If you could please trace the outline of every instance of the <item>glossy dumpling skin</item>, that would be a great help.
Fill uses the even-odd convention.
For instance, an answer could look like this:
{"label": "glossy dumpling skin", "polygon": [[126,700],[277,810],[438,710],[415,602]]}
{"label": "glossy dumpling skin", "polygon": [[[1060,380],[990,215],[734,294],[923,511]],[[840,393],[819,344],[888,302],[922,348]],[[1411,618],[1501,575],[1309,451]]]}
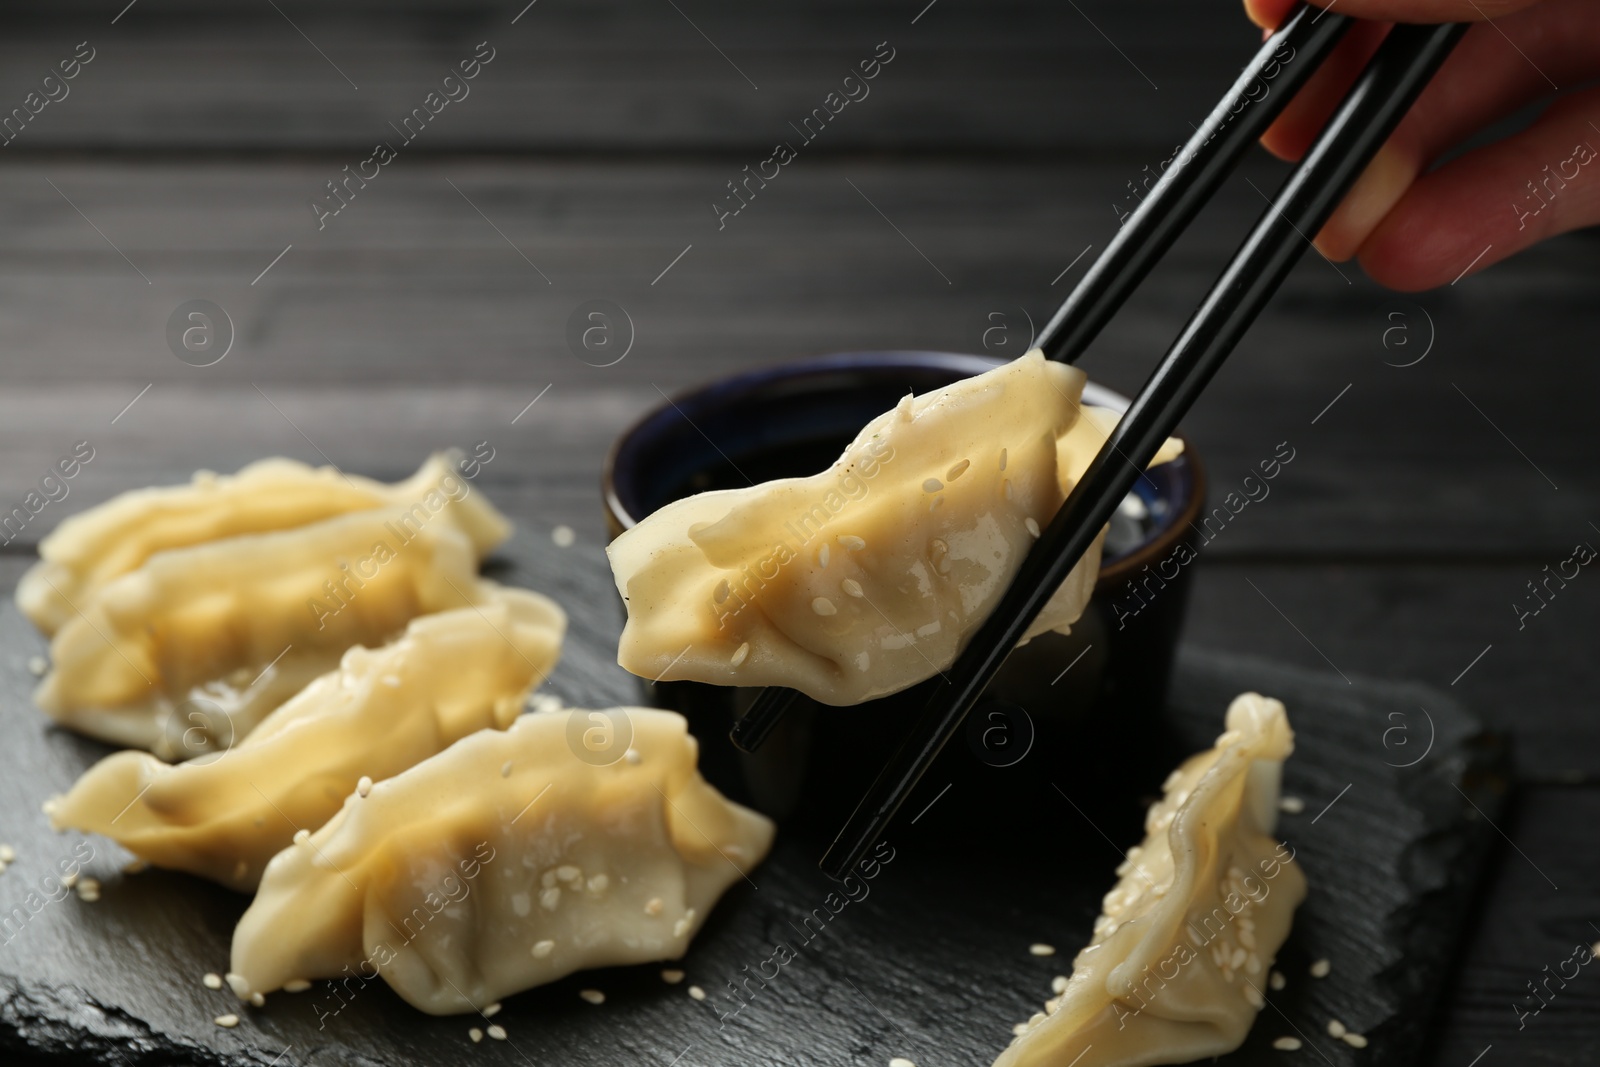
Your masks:
{"label": "glossy dumpling skin", "polygon": [[[1037,350],[1011,363],[901,404],[870,422],[828,470],[812,477],[777,480],[742,489],[707,492],[670,503],[615,540],[608,550],[616,582],[629,616],[619,646],[619,664],[639,676],[749,686],[788,685],[826,704],[848,705],[901,690],[947,667],[999,600],[1028,550],[1105,438],[1105,421],[1081,415],[1082,371],[1044,359]],[[1082,613],[1099,571],[1099,538],[1037,619],[1028,636],[1068,628]]]}
{"label": "glossy dumpling skin", "polygon": [[22,577],[15,596],[20,610],[47,635],[54,634],[88,604],[111,581],[138,568],[155,553],[237,536],[293,528],[351,512],[386,506],[418,507],[439,513],[468,536],[480,558],[510,535],[510,524],[460,472],[461,453],[453,450],[433,454],[411,478],[393,485],[281,458],[262,459],[229,476],[200,471],[188,485],[131,490],[67,520],[39,544],[40,561]]}
{"label": "glossy dumpling skin", "polygon": [[722,797],[696,770],[697,745],[676,713],[627,707],[636,755],[601,767],[579,759],[569,745],[569,716],[589,713],[561,711],[524,715],[506,731],[481,731],[373,788],[368,798],[349,797],[341,811],[304,843],[290,846],[271,861],[253,903],[234,932],[231,970],[244,979],[240,996],[276,990],[290,980],[341,976],[383,979],[416,1008],[438,1015],[475,1011],[503,997],[583,969],[679,958],[721,894],[765,858],[774,833],[771,821]]}
{"label": "glossy dumpling skin", "polygon": [[289,844],[298,828],[316,829],[336,813],[364,776],[378,782],[401,772],[478,729],[504,729],[516,718],[530,689],[544,680],[558,660],[566,619],[559,607],[543,596],[524,590],[489,587],[482,604],[413,619],[400,639],[380,648],[351,647],[336,670],[319,678],[272,713],[230,750],[171,766],[144,752],[123,751],[100,761],[49,807],[53,827],[104,834],[155,866],[192,872],[240,891],[254,890],[269,859]]}
{"label": "glossy dumpling skin", "polygon": [[1306,892],[1306,881],[1289,847],[1274,838],[1282,763],[1293,749],[1293,738],[1282,703],[1249,692],[1233,700],[1216,747],[1185,762],[1165,783],[1164,796],[1146,815],[1147,838],[1118,869],[1120,880],[1106,898],[1090,944],[1078,954],[1066,991],[995,1061],[995,1067],[1138,1067],[1209,1059],[1240,1047],[1264,1004],[1270,970]]}
{"label": "glossy dumpling skin", "polygon": [[113,743],[149,749],[166,758],[227,746],[246,736],[265,715],[318,676],[334,668],[346,649],[358,644],[377,645],[398,634],[414,616],[470,605],[480,598],[474,549],[466,536],[442,519],[408,526],[404,508],[370,509],[285,531],[237,537],[156,554],[136,570],[113,581],[51,640],[52,669],[34,693],[38,705],[66,726]]}

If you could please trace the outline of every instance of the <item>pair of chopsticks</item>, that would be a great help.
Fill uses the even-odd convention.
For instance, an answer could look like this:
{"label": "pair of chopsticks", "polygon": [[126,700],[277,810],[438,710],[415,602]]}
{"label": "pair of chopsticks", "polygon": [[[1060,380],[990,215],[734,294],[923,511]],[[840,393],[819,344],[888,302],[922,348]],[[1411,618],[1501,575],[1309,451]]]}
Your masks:
{"label": "pair of chopsticks", "polygon": [[[1303,251],[1465,32],[1465,24],[1395,25],[1309,151],[1255,225],[1025,559],[1005,594],[948,671],[932,681],[923,712],[821,860],[822,870],[841,878],[871,849],[1040,611],[1088,548],[1145,468],[1295,264]],[[1037,342],[1049,358],[1074,362],[1353,23],[1349,18],[1301,4],[1260,50],[1042,332]],[[737,746],[754,752],[798,695],[788,689],[768,688],[729,735]]]}

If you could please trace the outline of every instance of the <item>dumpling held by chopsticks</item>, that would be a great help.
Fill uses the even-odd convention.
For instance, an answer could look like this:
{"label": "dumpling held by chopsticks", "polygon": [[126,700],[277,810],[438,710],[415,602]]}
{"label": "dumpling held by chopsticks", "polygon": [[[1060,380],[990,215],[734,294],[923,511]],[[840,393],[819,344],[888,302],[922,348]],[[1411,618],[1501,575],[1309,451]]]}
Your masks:
{"label": "dumpling held by chopsticks", "polygon": [[[810,477],[781,479],[746,488],[702,493],[668,504],[616,539],[607,551],[629,614],[619,648],[620,665],[642,677],[745,686],[787,685],[829,705],[853,704],[907,688],[947,667],[998,602],[1041,528],[1049,523],[1104,441],[1116,415],[1079,404],[1086,376],[1035,351],[1011,363],[902,403],[869,423],[828,470]],[[1089,599],[1099,571],[1099,538],[1039,615],[1027,636],[1071,628]],[[1182,446],[1171,440],[1157,461],[1177,456]]]}

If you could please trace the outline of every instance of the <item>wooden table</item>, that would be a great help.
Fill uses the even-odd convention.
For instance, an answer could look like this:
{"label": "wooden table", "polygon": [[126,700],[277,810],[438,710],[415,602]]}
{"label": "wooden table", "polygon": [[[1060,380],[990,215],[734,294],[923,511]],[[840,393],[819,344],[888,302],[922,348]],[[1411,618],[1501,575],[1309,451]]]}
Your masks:
{"label": "wooden table", "polygon": [[[0,510],[10,510],[55,460],[86,439],[94,460],[3,552],[22,558],[61,517],[121,490],[280,453],[389,479],[407,474],[432,447],[489,441],[496,453],[480,484],[523,526],[603,536],[595,483],[610,438],[663,393],[747,366],[842,349],[929,348],[1016,354],[1115,228],[1130,186],[1168,157],[1254,45],[1255,34],[1225,0],[1046,3],[876,0],[857,4],[513,0],[509,3],[204,4],[67,2],[2,16],[0,106],[18,106],[60,60],[93,56],[0,154],[4,218],[0,296]],[[1600,969],[1584,972],[1520,1028],[1514,1004],[1578,943],[1600,940],[1600,725],[1594,716],[1600,579],[1582,574],[1522,626],[1512,605],[1580,542],[1600,543],[1600,481],[1593,470],[1595,289],[1600,242],[1579,233],[1432,294],[1399,297],[1309,253],[1187,422],[1219,497],[1286,441],[1295,460],[1203,553],[1187,640],[1347,674],[1419,679],[1448,688],[1512,738],[1519,793],[1441,1019],[1434,1064],[1586,1064],[1600,1060]],[[1107,385],[1134,391],[1262,202],[1281,170],[1261,155],[1237,177],[1083,363]],[[202,369],[176,359],[165,334],[174,308],[196,298],[224,307],[235,337],[222,362]],[[624,307],[637,335],[621,363],[592,367],[568,348],[568,317],[590,298]],[[321,229],[309,203],[348,167],[375,173]],[[892,57],[838,114],[797,127],[874,54]],[[761,168],[781,140],[796,152],[735,216],[727,184]],[[456,94],[407,143],[395,127],[433,92]],[[493,57],[467,82],[443,80],[474,54]],[[363,164],[381,139],[397,148],[387,165]]]}

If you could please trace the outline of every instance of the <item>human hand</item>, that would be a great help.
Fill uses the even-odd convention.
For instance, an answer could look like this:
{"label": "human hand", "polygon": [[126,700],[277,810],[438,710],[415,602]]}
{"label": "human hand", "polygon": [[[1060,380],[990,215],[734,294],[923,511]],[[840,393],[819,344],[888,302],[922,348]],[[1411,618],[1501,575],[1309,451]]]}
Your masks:
{"label": "human hand", "polygon": [[[1318,248],[1332,260],[1358,258],[1369,276],[1391,288],[1411,292],[1453,282],[1471,263],[1474,272],[1556,234],[1600,222],[1600,88],[1557,95],[1557,91],[1600,77],[1600,4],[1589,0],[1312,0],[1320,6],[1368,21],[1355,26],[1262,138],[1265,148],[1290,161],[1303,155],[1381,41],[1392,20],[1411,22],[1470,21],[1474,24],[1315,239]],[[1531,126],[1505,139],[1474,149],[1430,171],[1435,161],[1484,128],[1532,103],[1556,98]],[[1265,29],[1275,28],[1293,7],[1295,0],[1244,0],[1248,16]]]}

